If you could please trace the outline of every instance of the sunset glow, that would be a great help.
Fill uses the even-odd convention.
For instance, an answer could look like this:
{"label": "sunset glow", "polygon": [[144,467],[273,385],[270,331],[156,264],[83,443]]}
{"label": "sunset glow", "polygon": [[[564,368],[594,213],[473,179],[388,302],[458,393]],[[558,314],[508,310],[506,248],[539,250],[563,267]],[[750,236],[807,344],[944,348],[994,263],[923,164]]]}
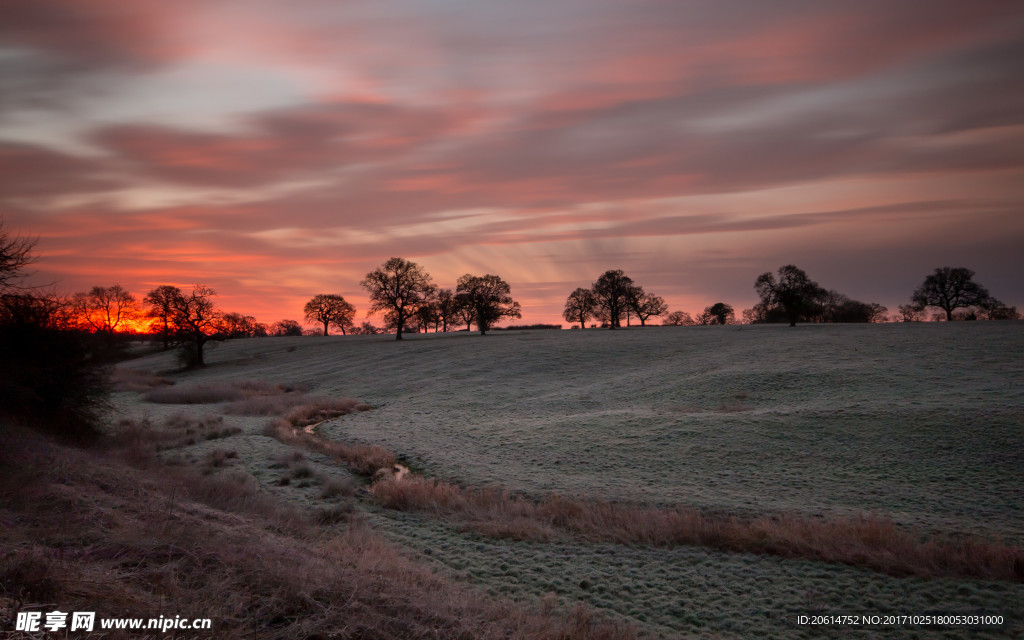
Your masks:
{"label": "sunset glow", "polygon": [[752,283],[759,274],[792,262],[824,286],[895,310],[936,266],[968,266],[996,298],[1024,307],[1024,7],[1018,2],[757,2],[561,1],[497,3],[413,0],[380,3],[239,1],[142,3],[125,0],[38,0],[4,8],[0,28],[0,215],[9,229],[39,238],[33,281],[71,293],[118,283],[140,298],[160,284],[212,286],[218,307],[272,323],[283,318],[302,320],[302,305],[316,293],[338,293],[356,305],[360,324],[369,305],[359,280],[392,255],[420,263],[440,286],[452,288],[461,274],[500,274],[523,307],[522,323],[559,323],[566,295],[609,269],[621,269],[676,310],[696,312],[719,300],[740,310],[757,302]]}

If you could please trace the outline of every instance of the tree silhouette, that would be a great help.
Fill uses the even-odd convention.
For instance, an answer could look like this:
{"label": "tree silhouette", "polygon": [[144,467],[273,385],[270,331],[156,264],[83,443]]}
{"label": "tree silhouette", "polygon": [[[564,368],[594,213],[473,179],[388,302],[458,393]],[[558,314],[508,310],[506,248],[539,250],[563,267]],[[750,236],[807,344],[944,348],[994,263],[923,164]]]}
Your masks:
{"label": "tree silhouette", "polygon": [[572,323],[579,322],[581,329],[585,329],[585,324],[587,320],[595,317],[595,313],[596,301],[591,290],[581,287],[574,290],[567,298],[563,312],[563,318],[567,321]]}
{"label": "tree silhouette", "polygon": [[163,338],[164,350],[169,349],[172,335],[174,308],[173,302],[177,298],[182,296],[182,292],[178,287],[170,285],[161,285],[150,291],[144,299],[144,304],[148,305],[147,315],[159,321],[162,325],[161,334]]}
{"label": "tree silhouette", "polygon": [[353,326],[356,313],[355,307],[340,295],[334,294],[318,294],[306,303],[303,309],[306,321],[319,323],[323,325],[323,335],[327,336],[329,326],[333,326],[341,331],[344,336],[347,329]]}
{"label": "tree silhouette", "polygon": [[454,298],[455,306],[455,319],[466,324],[466,332],[471,331],[472,324],[476,318],[476,311],[469,296],[464,293],[456,293]]}
{"label": "tree silhouette", "polygon": [[942,267],[935,270],[912,295],[912,303],[922,309],[931,306],[940,308],[945,312],[947,321],[952,321],[954,309],[976,306],[984,306],[991,298],[986,288],[973,281],[974,272],[966,268],[958,268]]}
{"label": "tree silhouette", "polygon": [[441,324],[441,328],[442,332],[448,332],[448,324],[456,322],[459,308],[459,303],[454,292],[450,289],[440,289],[438,292],[434,302],[437,319]]}
{"label": "tree silhouette", "polygon": [[196,284],[190,294],[181,293],[173,299],[173,323],[186,355],[186,364],[202,367],[205,366],[204,355],[204,345],[220,331],[220,315],[214,307],[212,297],[216,294],[211,288]]}
{"label": "tree silhouette", "polygon": [[725,303],[719,302],[707,307],[700,316],[699,324],[711,324],[724,325],[735,321],[735,316],[733,307]]}
{"label": "tree silhouette", "polygon": [[289,319],[283,319],[273,324],[269,331],[273,337],[297,337],[303,335],[302,327],[298,321]]}
{"label": "tree silhouette", "polygon": [[919,321],[923,315],[924,309],[914,304],[907,304],[903,305],[899,305],[898,308],[899,317],[902,322],[908,322]]}
{"label": "tree silhouette", "polygon": [[386,322],[396,328],[396,340],[401,340],[403,329],[407,320],[428,298],[435,289],[430,275],[415,263],[402,258],[392,257],[377,269],[367,274],[361,284],[369,293],[371,303],[370,313],[383,312]]}
{"label": "tree silhouette", "polygon": [[1001,320],[1018,319],[1019,315],[1015,306],[1008,306],[996,299],[990,297],[984,304],[980,305],[980,314],[983,318],[991,320]]}
{"label": "tree silhouette", "polygon": [[602,274],[592,286],[592,292],[595,298],[596,306],[608,323],[611,330],[621,327],[620,319],[625,310],[634,286],[632,279],[625,275],[622,270],[610,270]]}
{"label": "tree silhouette", "polygon": [[255,317],[238,313],[225,313],[221,315],[219,326],[220,331],[223,336],[229,339],[246,338],[255,337],[268,334],[266,326],[256,322]]}
{"label": "tree silhouette", "polygon": [[94,286],[89,292],[75,294],[73,301],[76,313],[83,325],[99,333],[110,335],[114,333],[127,321],[135,317],[138,307],[135,298],[126,290],[117,283],[109,287]]}
{"label": "tree silhouette", "polygon": [[796,325],[797,321],[810,315],[814,310],[816,304],[826,295],[826,291],[808,277],[804,271],[793,265],[786,265],[778,269],[778,279],[770,272],[766,272],[757,278],[754,286],[768,314],[772,308],[780,309],[792,327]]}
{"label": "tree silhouette", "polygon": [[668,326],[692,325],[696,323],[690,314],[684,311],[674,311],[667,315],[663,325]]}
{"label": "tree silhouette", "polygon": [[36,244],[36,240],[19,236],[12,237],[5,229],[4,221],[0,218],[0,293],[12,288],[18,288],[13,284],[17,280],[25,277],[25,267],[35,261],[32,251]]}
{"label": "tree silhouette", "polygon": [[437,327],[440,323],[440,319],[438,314],[436,297],[434,295],[419,307],[414,315],[419,330],[426,334],[432,325],[436,333]]}
{"label": "tree silhouette", "polygon": [[20,284],[18,280],[26,276],[25,267],[36,260],[32,253],[36,241],[20,237],[11,237],[0,219],[0,373],[0,429],[8,428],[12,416],[22,423],[54,431],[60,436],[84,440],[98,435],[102,417],[106,412],[107,379],[100,359],[92,348],[95,337],[69,329],[69,301]]}
{"label": "tree silhouette", "polygon": [[647,320],[652,317],[663,315],[667,313],[668,307],[663,298],[659,296],[644,292],[643,288],[639,286],[634,286],[628,298],[628,306],[641,322],[641,326],[645,326]]}
{"label": "tree silhouette", "polygon": [[481,335],[485,335],[487,330],[496,322],[504,317],[521,318],[521,311],[519,303],[512,299],[510,292],[510,285],[498,276],[489,274],[482,276],[475,276],[466,274],[458,279],[456,290],[457,294],[462,296],[467,307],[471,309]]}

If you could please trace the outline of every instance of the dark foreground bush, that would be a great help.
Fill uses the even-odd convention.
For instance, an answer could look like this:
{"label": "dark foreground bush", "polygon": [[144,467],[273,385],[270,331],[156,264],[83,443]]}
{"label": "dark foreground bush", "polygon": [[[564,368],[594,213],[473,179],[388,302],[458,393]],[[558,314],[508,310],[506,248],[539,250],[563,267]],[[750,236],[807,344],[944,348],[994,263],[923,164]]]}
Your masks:
{"label": "dark foreground bush", "polygon": [[15,420],[76,440],[89,439],[97,434],[98,414],[106,399],[105,373],[92,335],[59,328],[56,324],[54,307],[47,300],[25,296],[4,296],[0,311],[0,412]]}

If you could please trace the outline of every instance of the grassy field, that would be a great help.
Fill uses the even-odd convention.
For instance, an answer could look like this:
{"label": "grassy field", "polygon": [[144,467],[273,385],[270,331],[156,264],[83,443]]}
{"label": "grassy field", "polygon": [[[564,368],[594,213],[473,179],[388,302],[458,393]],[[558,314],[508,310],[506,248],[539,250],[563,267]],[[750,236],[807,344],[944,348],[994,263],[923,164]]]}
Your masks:
{"label": "grassy field", "polygon": [[[1010,322],[849,326],[754,326],[655,328],[620,331],[552,331],[412,336],[401,342],[381,336],[247,340],[224,343],[210,352],[206,370],[178,374],[169,353],[149,356],[124,365],[141,374],[165,376],[182,398],[200,390],[261,381],[321,396],[357,399],[371,408],[324,420],[315,431],[329,442],[375,445],[394,452],[418,473],[465,486],[500,486],[532,499],[554,493],[647,506],[684,505],[745,518],[789,514],[818,521],[869,513],[928,536],[972,536],[1019,546],[1024,539],[1024,448],[1024,373],[1017,359],[1024,348],[1024,324]],[[875,630],[879,637],[1017,637],[1024,615],[1022,582],[898,576],[835,563],[676,545],[616,544],[562,531],[550,539],[515,540],[487,535],[439,511],[410,512],[384,508],[368,495],[354,506],[372,527],[426,563],[505,599],[580,602],[629,622],[658,637],[822,637],[826,630],[795,627],[798,612],[861,613],[987,612],[1006,616],[1012,624],[1001,629]],[[177,444],[160,455],[167,461],[247,476],[271,493],[304,508],[322,508],[336,492],[349,493],[362,481],[321,451],[293,460],[293,447],[266,434],[267,416],[233,415],[228,402],[188,404],[149,401],[137,390],[115,393],[115,419],[158,426],[189,420],[210,422],[193,444]]]}

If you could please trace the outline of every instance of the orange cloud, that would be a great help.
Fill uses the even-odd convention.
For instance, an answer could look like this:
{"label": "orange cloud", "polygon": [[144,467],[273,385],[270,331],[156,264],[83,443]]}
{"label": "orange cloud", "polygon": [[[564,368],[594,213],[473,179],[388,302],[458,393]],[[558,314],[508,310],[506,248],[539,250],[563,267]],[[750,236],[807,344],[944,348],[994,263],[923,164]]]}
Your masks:
{"label": "orange cloud", "polygon": [[[666,2],[512,3],[456,12],[436,3],[412,15],[397,5],[304,1],[295,7],[194,2],[154,4],[44,0],[10,10],[0,26],[0,44],[17,51],[0,79],[0,204],[7,223],[41,237],[41,280],[63,279],[76,290],[116,278],[138,291],[163,283],[210,283],[225,306],[269,321],[297,315],[307,294],[338,290],[365,305],[358,278],[392,254],[420,260],[450,282],[465,272],[497,272],[516,285],[531,321],[557,321],[564,294],[610,268],[623,268],[676,305],[752,301],[752,276],[793,261],[852,294],[875,285],[882,302],[902,301],[913,282],[896,282],[890,271],[917,274],[953,258],[989,275],[984,282],[1011,302],[1024,300],[1019,281],[1022,227],[1009,212],[1020,212],[1024,158],[1024,93],[1017,62],[1024,53],[1020,5],[1004,2],[814,4],[745,2],[727,8]],[[160,89],[163,75],[222,72],[229,69],[273,70],[268,88],[299,86],[285,106],[245,102],[249,94],[183,97]],[[11,122],[40,127],[34,138],[10,131]]]}

